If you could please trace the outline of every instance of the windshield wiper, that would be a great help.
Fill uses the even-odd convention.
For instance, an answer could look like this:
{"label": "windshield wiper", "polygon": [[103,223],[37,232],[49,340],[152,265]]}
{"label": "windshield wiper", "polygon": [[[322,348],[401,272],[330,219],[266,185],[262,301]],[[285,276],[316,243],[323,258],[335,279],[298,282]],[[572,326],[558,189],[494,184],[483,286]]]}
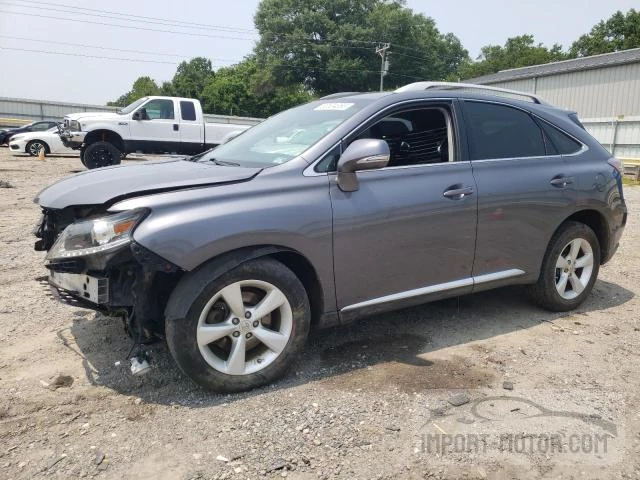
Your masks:
{"label": "windshield wiper", "polygon": [[217,165],[226,166],[241,166],[239,163],[235,162],[222,160],[218,160],[214,158],[213,158],[209,160]]}

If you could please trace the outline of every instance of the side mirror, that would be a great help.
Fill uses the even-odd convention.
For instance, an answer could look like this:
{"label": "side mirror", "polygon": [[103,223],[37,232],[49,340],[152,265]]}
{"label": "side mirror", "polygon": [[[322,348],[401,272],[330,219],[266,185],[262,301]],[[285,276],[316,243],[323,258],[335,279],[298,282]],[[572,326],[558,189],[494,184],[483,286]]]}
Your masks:
{"label": "side mirror", "polygon": [[386,167],[390,158],[390,150],[386,141],[377,139],[361,139],[355,141],[350,144],[340,157],[337,167],[338,172],[337,179],[339,188],[343,191],[348,192],[357,191],[359,188],[359,183],[357,177],[356,172],[360,170],[368,170]]}
{"label": "side mirror", "polygon": [[147,114],[146,110],[143,106],[133,114],[132,117],[133,120],[148,120],[149,118]]}

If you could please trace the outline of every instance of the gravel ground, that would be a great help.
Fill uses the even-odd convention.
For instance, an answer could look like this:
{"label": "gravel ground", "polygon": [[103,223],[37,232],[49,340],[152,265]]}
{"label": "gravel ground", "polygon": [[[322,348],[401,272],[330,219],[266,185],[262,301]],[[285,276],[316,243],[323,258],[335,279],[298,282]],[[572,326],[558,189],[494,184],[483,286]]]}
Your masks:
{"label": "gravel ground", "polygon": [[[193,479],[290,478],[640,478],[640,380],[637,372],[640,341],[638,252],[640,187],[625,190],[631,216],[618,254],[602,271],[591,296],[578,311],[555,315],[531,306],[522,288],[508,288],[445,301],[367,319],[355,325],[313,333],[306,350],[286,378],[272,386],[237,395],[217,395],[204,392],[179,373],[162,342],[149,347],[153,370],[144,377],[131,377],[125,356],[132,345],[121,324],[90,311],[58,304],[47,292],[42,254],[33,250],[32,229],[40,213],[32,200],[41,188],[82,168],[77,157],[15,158],[0,148],[0,182],[0,223],[0,478],[68,478],[72,477]],[[547,438],[559,442],[555,450],[540,440]],[[573,439],[581,439],[579,448],[570,451]]]}

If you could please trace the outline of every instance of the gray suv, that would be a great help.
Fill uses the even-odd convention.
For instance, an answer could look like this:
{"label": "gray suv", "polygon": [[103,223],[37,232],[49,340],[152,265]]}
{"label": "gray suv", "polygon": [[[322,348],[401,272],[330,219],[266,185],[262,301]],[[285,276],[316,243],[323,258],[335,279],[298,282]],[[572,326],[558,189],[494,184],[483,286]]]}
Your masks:
{"label": "gray suv", "polygon": [[507,285],[527,285],[536,303],[555,312],[577,308],[591,291],[600,268],[616,251],[627,217],[621,181],[621,164],[585,131],[574,113],[558,109],[531,95],[470,85],[420,82],[392,92],[331,95],[274,116],[215,149],[194,157],[104,168],[67,177],[42,191],[36,200],[44,212],[35,249],[45,250],[49,281],[62,298],[122,318],[136,345],[163,336],[179,367],[202,387],[221,392],[240,391],[268,383],[281,376],[305,343],[311,328],[343,324],[377,313]]}

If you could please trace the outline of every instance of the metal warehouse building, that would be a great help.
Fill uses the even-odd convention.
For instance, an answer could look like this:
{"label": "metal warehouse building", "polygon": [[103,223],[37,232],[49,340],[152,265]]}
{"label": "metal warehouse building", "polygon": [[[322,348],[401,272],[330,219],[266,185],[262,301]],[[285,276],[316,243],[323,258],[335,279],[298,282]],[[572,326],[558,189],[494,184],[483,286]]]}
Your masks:
{"label": "metal warehouse building", "polygon": [[617,157],[640,159],[640,48],[540,65],[501,71],[497,73],[471,79],[466,82],[517,90],[537,94],[553,105],[576,111],[586,128],[606,147]]}

